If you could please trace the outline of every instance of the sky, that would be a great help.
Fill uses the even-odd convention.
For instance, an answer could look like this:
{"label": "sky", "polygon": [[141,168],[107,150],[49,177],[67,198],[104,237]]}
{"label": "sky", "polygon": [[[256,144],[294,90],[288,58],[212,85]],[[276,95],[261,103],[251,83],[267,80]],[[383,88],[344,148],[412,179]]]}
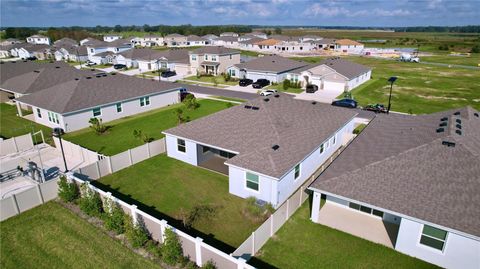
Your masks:
{"label": "sky", "polygon": [[172,25],[188,24],[197,25],[223,25],[232,24],[255,25],[349,26],[417,26],[436,25],[445,26],[468,25],[480,25],[480,0],[324,0],[320,1],[300,0],[161,0],[154,1],[144,0],[0,0],[0,23],[1,27],[16,26],[91,26],[102,25],[106,26],[123,25],[157,25],[161,24]]}

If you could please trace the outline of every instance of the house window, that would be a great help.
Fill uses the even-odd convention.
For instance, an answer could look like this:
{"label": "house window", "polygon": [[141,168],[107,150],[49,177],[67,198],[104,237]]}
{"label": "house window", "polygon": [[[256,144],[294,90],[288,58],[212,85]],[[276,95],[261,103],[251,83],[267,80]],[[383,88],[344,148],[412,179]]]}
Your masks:
{"label": "house window", "polygon": [[123,111],[122,107],[122,103],[117,103],[116,105],[116,109],[117,113],[121,113]]}
{"label": "house window", "polygon": [[41,110],[38,108],[36,109],[38,118],[42,118]]}
{"label": "house window", "polygon": [[94,53],[94,49],[90,49],[90,52],[93,53]]}
{"label": "house window", "polygon": [[147,97],[141,97],[140,100],[140,105],[141,107],[150,105],[150,101],[149,96],[145,96]]}
{"label": "house window", "polygon": [[101,109],[99,108],[95,108],[92,110],[93,114],[94,117],[101,116]]}
{"label": "house window", "polygon": [[196,55],[192,55],[191,57],[192,61],[196,61]]}
{"label": "house window", "polygon": [[246,187],[253,190],[258,191],[259,189],[259,176],[249,172],[246,172]]}
{"label": "house window", "polygon": [[210,149],[210,147],[204,146],[202,146],[202,153],[207,153]]}
{"label": "house window", "polygon": [[57,114],[52,112],[48,112],[48,120],[53,123],[57,123],[57,124],[59,123],[58,116]]}
{"label": "house window", "polygon": [[299,164],[295,166],[294,173],[294,179],[296,180],[300,175],[300,164]]}
{"label": "house window", "polygon": [[185,154],[186,150],[186,147],[185,140],[179,139],[177,139],[177,150],[180,152],[184,152]]}
{"label": "house window", "polygon": [[219,155],[222,157],[229,159],[235,156],[235,154],[228,152],[220,150]]}
{"label": "house window", "polygon": [[208,60],[208,55],[205,55],[204,58],[204,60]]}
{"label": "house window", "polygon": [[433,226],[424,225],[421,238],[420,241],[421,244],[443,251],[447,235],[447,231],[432,227]]}
{"label": "house window", "polygon": [[212,56],[212,61],[216,61],[216,56]]}
{"label": "house window", "polygon": [[235,70],[233,69],[230,70],[230,75],[234,77],[236,74],[235,75]]}
{"label": "house window", "polygon": [[333,145],[337,144],[336,143],[336,135],[334,135],[333,138]]}
{"label": "house window", "polygon": [[167,62],[161,62],[161,68],[163,69],[167,69]]}
{"label": "house window", "polygon": [[321,155],[324,151],[324,145],[323,143],[320,147],[320,153]]}
{"label": "house window", "polygon": [[373,209],[369,207],[365,206],[350,202],[349,205],[349,207],[355,210],[363,212],[368,214],[372,214],[379,217],[383,218],[383,212],[375,209]]}

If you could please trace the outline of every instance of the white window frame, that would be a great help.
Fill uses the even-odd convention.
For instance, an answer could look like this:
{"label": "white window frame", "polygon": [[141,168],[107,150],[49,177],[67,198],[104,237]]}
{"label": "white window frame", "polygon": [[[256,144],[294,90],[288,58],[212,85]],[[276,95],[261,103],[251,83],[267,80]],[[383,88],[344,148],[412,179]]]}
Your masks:
{"label": "white window frame", "polygon": [[[120,101],[120,103],[116,103],[116,109],[117,113],[123,113],[123,105]],[[119,110],[120,108],[120,112]]]}
{"label": "white window frame", "polygon": [[204,56],[204,60],[207,61],[208,59],[208,55],[206,53]]}
{"label": "white window frame", "polygon": [[[423,224],[421,229],[419,235],[417,242],[418,242],[417,245],[429,250],[432,251],[440,253],[444,253],[446,249],[448,237],[449,237],[449,232],[445,230],[436,227],[430,226],[432,225]],[[443,241],[443,246],[441,250],[438,249],[428,245],[421,243],[422,236],[425,236],[433,239],[438,241],[442,241],[442,240],[423,233],[424,227],[427,226],[447,232],[444,240]]]}
{"label": "white window frame", "polygon": [[[259,193],[260,191],[260,176],[257,174],[250,172],[246,171],[245,174],[245,187],[247,190]],[[257,190],[254,189],[249,187],[247,183],[250,182],[252,182],[258,185]],[[254,182],[247,177],[248,174],[253,175],[257,177],[257,182]]]}
{"label": "white window frame", "polygon": [[[187,149],[186,144],[186,140],[177,138],[177,152],[181,153],[186,154]],[[184,151],[182,151],[181,152],[180,147],[183,147]],[[183,141],[183,145],[180,145],[180,141]]]}
{"label": "white window frame", "polygon": [[38,118],[42,118],[42,116],[40,108],[36,108],[37,116]]}
{"label": "white window frame", "polygon": [[[101,108],[99,107],[95,108],[93,108],[92,111],[93,117],[98,117],[102,115]],[[98,109],[99,114],[97,115],[95,115],[95,110],[97,110]]]}
{"label": "white window frame", "polygon": [[192,61],[196,61],[197,60],[196,55],[192,55],[191,58]]}
{"label": "white window frame", "polygon": [[150,97],[148,96],[143,96],[145,97],[141,97],[140,100],[140,105],[141,107],[150,106]]}
{"label": "white window frame", "polygon": [[[295,181],[299,178],[301,177],[301,164],[297,164],[294,168],[294,179]],[[298,176],[296,176],[296,172],[298,166]]]}
{"label": "white window frame", "polygon": [[320,146],[320,151],[319,151],[321,155],[325,152],[326,148],[325,150],[325,143],[322,143]]}

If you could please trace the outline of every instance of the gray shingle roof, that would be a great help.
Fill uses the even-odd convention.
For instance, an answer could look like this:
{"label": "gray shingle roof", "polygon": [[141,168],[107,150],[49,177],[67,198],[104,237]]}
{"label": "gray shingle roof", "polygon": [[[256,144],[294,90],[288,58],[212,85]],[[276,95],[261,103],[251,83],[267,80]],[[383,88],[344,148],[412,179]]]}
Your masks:
{"label": "gray shingle roof", "polygon": [[187,41],[205,41],[207,40],[202,37],[200,37],[196,35],[188,35],[187,37]]}
{"label": "gray shingle roof", "polygon": [[242,69],[260,71],[266,71],[276,73],[281,73],[293,70],[302,67],[309,65],[308,63],[293,60],[279,56],[275,55],[266,56],[257,58],[247,62],[235,65],[237,68]]}
{"label": "gray shingle roof", "polygon": [[56,85],[29,95],[20,97],[17,100],[24,103],[62,114],[81,110],[125,100],[175,89],[180,87],[179,85],[172,83],[160,81],[156,81],[118,74],[114,75],[109,75],[103,76],[93,76],[89,79],[84,76],[79,76],[78,80],[73,79]]}
{"label": "gray shingle roof", "polygon": [[221,46],[205,46],[191,51],[191,54],[215,54],[219,55],[232,54],[239,54],[240,52],[236,50],[228,48]]}
{"label": "gray shingle roof", "polygon": [[[165,131],[166,133],[240,153],[234,157],[226,161],[226,163],[277,178],[281,177],[301,161],[324,141],[356,115],[355,111],[318,103],[314,105],[308,101],[298,100],[286,94],[280,94],[278,98],[270,97],[268,102],[263,101],[264,97],[252,100],[247,104],[259,107],[259,110],[246,109],[243,105],[237,106]],[[272,145],[279,145],[279,150],[273,151]]]}
{"label": "gray shingle roof", "polygon": [[[387,115],[378,115],[364,130],[316,180],[310,187],[346,197],[392,211],[480,237],[480,165],[480,118],[473,115],[478,112],[469,107],[430,115],[417,116]],[[448,117],[448,124],[444,132],[436,133],[442,117]],[[461,119],[462,135],[457,134],[456,119]],[[456,143],[454,148],[442,145],[443,140]],[[460,115],[452,115],[459,110]]]}
{"label": "gray shingle roof", "polygon": [[147,48],[134,48],[117,54],[124,56],[125,58],[132,59],[145,59],[143,60],[157,59],[161,57],[166,54],[164,52]]}
{"label": "gray shingle roof", "polygon": [[[157,55],[156,53],[155,55],[158,59],[163,58],[167,59],[169,63],[170,62],[175,63],[189,64],[189,51],[185,49],[173,49],[169,50],[159,51]],[[148,60],[150,59],[146,59],[144,60]]]}
{"label": "gray shingle roof", "polygon": [[334,57],[332,58],[328,58],[320,62],[321,63],[312,64],[293,70],[292,73],[299,74],[304,71],[306,71],[317,66],[325,65],[333,69],[338,73],[344,76],[349,79],[356,78],[356,77],[365,73],[371,70],[371,68],[367,66],[356,63],[343,59],[339,57]]}
{"label": "gray shingle roof", "polygon": [[69,65],[63,62],[45,63],[33,61],[28,61],[15,61],[1,62],[0,67],[0,88],[3,83],[9,79],[22,74],[29,72],[33,72],[34,70],[46,68],[52,68],[56,66],[66,67]]}

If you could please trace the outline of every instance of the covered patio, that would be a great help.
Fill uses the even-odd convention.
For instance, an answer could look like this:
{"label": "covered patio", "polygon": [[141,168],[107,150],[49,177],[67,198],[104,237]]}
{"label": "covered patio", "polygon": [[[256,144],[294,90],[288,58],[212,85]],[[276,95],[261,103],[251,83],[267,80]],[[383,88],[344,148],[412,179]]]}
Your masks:
{"label": "covered patio", "polygon": [[206,74],[210,74],[215,76],[218,75],[218,66],[221,64],[218,62],[214,62],[204,61],[199,65],[201,65],[203,69],[202,71]]}
{"label": "covered patio", "polygon": [[224,164],[227,160],[235,156],[235,154],[222,150],[213,148],[206,146],[201,145],[197,145],[197,158],[198,166],[220,173],[228,176],[229,171],[228,166]]}
{"label": "covered patio", "polygon": [[384,221],[381,218],[370,215],[346,208],[331,202],[326,202],[321,208],[319,214],[318,223],[356,236],[394,249],[399,228],[399,225]]}

